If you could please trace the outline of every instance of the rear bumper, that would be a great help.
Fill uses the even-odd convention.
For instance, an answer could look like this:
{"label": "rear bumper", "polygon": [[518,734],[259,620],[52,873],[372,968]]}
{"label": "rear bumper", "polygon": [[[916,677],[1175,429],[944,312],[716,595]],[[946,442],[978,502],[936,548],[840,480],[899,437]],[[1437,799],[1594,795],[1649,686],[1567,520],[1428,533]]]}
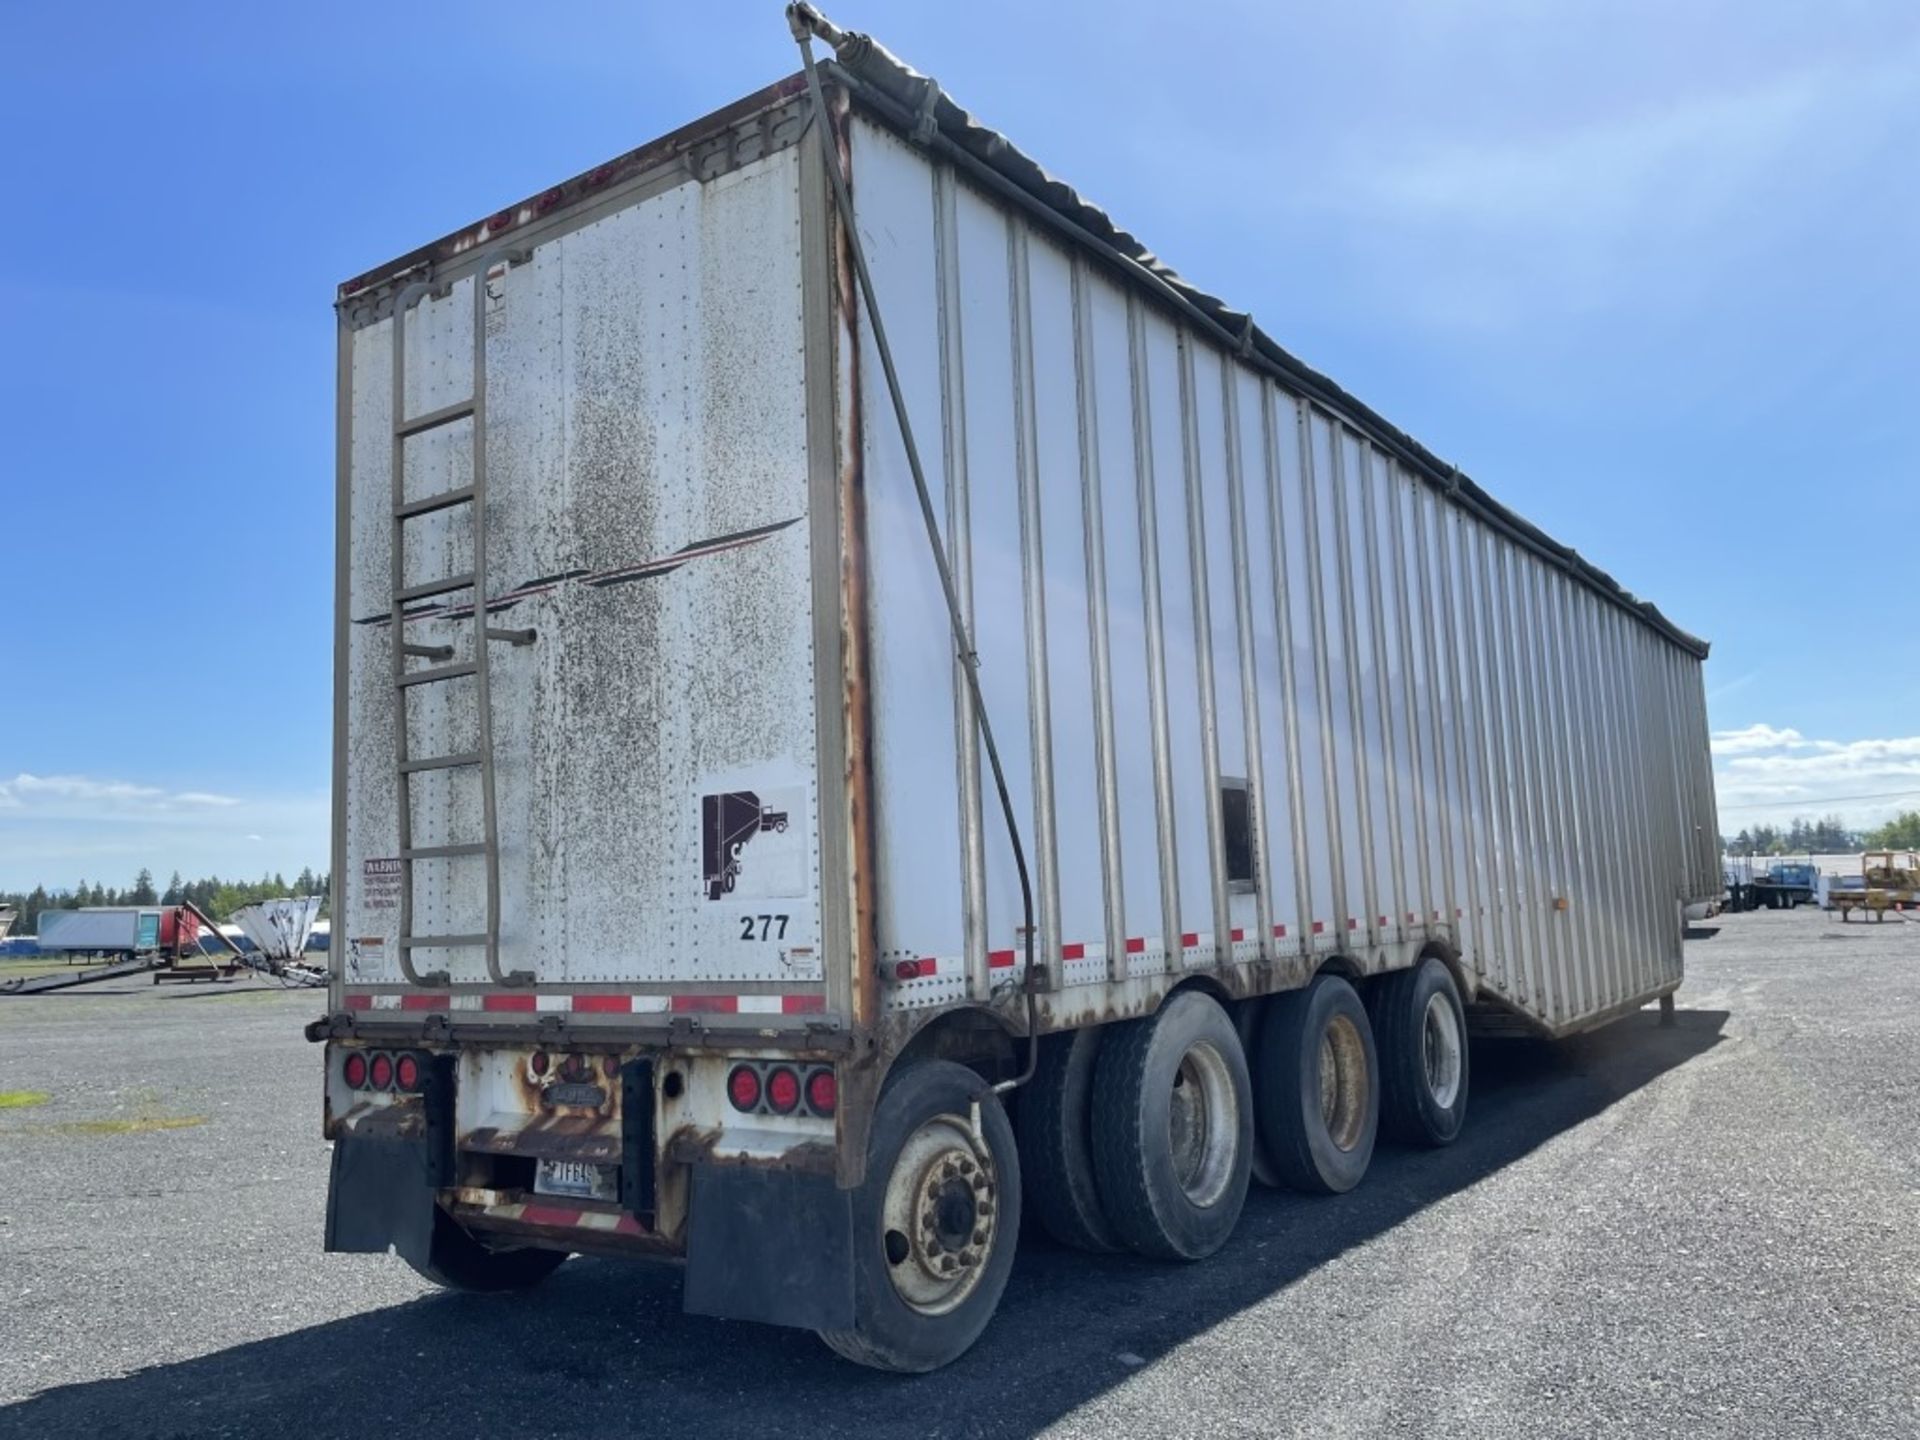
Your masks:
{"label": "rear bumper", "polygon": [[853,1051],[853,1035],[830,1018],[794,1016],[612,1015],[545,1013],[537,1022],[518,1017],[464,1019],[445,1012],[353,1011],[336,1009],[305,1025],[303,1034],[310,1042],[359,1039],[381,1044],[456,1045],[636,1046],[679,1051],[761,1049],[832,1059]]}
{"label": "rear bumper", "polygon": [[[828,1175],[736,1165],[700,1164],[691,1167],[683,1303],[687,1313],[812,1329],[845,1329],[855,1321],[852,1192],[839,1189]],[[394,1253],[422,1269],[429,1264],[437,1207],[474,1233],[546,1248],[630,1258],[679,1258],[679,1247],[629,1212],[544,1197],[493,1195],[462,1188],[440,1189],[428,1143],[423,1136],[347,1134],[335,1143],[327,1206],[326,1249],[331,1252]]]}
{"label": "rear bumper", "polygon": [[[328,1045],[327,1132],[334,1142],[325,1245],[329,1251],[396,1252],[420,1268],[428,1268],[439,1215],[489,1242],[620,1257],[685,1259],[687,1308],[695,1313],[820,1329],[844,1328],[852,1323],[852,1191],[839,1188],[831,1105],[821,1114],[809,1099],[780,1111],[728,1109],[726,1078],[742,1066],[803,1075],[823,1062],[789,1056],[758,1060],[608,1046],[520,1051],[502,1046],[428,1048],[383,1031]],[[551,1163],[601,1166],[605,1199],[574,1198],[540,1192]],[[409,1056],[427,1078],[415,1091],[367,1088],[366,1075],[397,1075]],[[349,1084],[348,1059],[392,1056],[392,1069],[362,1065]]]}

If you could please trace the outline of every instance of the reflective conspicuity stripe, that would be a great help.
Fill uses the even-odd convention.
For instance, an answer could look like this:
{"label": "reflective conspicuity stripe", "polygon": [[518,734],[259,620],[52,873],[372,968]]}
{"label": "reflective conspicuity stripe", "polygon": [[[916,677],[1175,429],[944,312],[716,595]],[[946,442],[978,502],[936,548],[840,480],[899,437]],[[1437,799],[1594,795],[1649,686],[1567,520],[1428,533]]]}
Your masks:
{"label": "reflective conspicuity stripe", "polygon": [[524,992],[455,994],[439,992],[370,993],[349,991],[343,998],[343,1008],[349,1012],[394,1010],[442,1012],[475,1011],[492,1014],[552,1013],[557,1012],[595,1014],[739,1013],[796,1015],[825,1013],[825,996],[820,994],[690,995]]}
{"label": "reflective conspicuity stripe", "polygon": [[533,1202],[480,1207],[478,1212],[489,1218],[545,1227],[583,1229],[627,1235],[644,1235],[649,1232],[631,1213],[617,1213]]}

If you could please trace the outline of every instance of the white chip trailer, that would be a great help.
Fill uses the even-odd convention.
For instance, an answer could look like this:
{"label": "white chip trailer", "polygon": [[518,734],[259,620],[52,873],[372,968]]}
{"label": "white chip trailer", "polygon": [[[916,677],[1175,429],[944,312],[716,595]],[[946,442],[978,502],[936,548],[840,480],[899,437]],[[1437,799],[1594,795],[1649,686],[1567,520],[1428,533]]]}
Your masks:
{"label": "white chip trailer", "polygon": [[1226,1242],[1253,1178],[1335,1193],[1360,1182],[1380,1130],[1439,1145],[1457,1135],[1467,1103],[1469,1028],[1567,1035],[1668,997],[1681,982],[1682,910],[1719,890],[1701,667],[1706,648],[1169,269],[1107,217],[882,49],[800,9],[797,24],[837,54],[801,74],[341,287],[334,873],[342,879],[325,1040],[330,1249],[390,1249],[444,1284],[495,1289],[534,1284],[571,1251],[683,1259],[688,1310],[814,1328],[849,1358],[904,1371],[943,1365],[977,1339],[1005,1286],[1023,1205],[1067,1243],[1197,1260]]}
{"label": "white chip trailer", "polygon": [[38,916],[36,943],[42,953],[68,952],[138,954],[157,951],[161,945],[162,911],[156,907],[121,906],[42,910]]}

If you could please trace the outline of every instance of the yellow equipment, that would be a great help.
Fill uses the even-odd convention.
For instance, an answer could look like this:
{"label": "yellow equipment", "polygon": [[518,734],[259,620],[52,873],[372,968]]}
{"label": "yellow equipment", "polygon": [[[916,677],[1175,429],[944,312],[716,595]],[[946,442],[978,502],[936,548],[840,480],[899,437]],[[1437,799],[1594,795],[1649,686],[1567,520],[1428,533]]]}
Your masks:
{"label": "yellow equipment", "polygon": [[1833,905],[1840,911],[1843,922],[1850,920],[1851,911],[1856,908],[1872,914],[1876,921],[1883,921],[1886,911],[1920,904],[1920,861],[1913,852],[1867,851],[1862,856],[1862,875],[1865,888],[1857,891],[1833,889],[1829,892]]}

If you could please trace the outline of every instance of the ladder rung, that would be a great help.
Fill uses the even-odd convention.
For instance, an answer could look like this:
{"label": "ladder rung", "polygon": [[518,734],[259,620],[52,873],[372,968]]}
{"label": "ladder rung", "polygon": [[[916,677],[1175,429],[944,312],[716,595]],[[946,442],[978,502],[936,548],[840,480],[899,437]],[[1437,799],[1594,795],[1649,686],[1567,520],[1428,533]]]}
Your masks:
{"label": "ladder rung", "polygon": [[402,774],[478,764],[482,761],[482,754],[476,751],[414,759],[403,762],[399,767]]}
{"label": "ladder rung", "polygon": [[400,421],[395,428],[395,437],[406,438],[470,416],[474,413],[474,402],[471,399]]}
{"label": "ladder rung", "polygon": [[486,945],[488,937],[484,933],[476,934],[455,934],[399,937],[399,946],[404,949],[431,948],[444,948]]}
{"label": "ladder rung", "polygon": [[488,640],[508,643],[517,646],[522,646],[533,643],[536,637],[536,632],[533,628],[517,629],[489,628],[485,631]]}
{"label": "ladder rung", "polygon": [[488,848],[482,841],[458,844],[405,848],[401,852],[401,858],[405,860],[444,858],[485,854]]}
{"label": "ladder rung", "polygon": [[476,673],[478,666],[474,663],[469,662],[404,673],[397,679],[396,686],[403,688],[458,678]]}
{"label": "ladder rung", "polygon": [[404,643],[402,647],[403,653],[410,657],[434,660],[450,660],[454,653],[453,647],[449,645],[430,645],[410,643]]}
{"label": "ladder rung", "polygon": [[475,576],[470,572],[402,588],[396,596],[398,602],[403,603],[416,599],[441,595],[472,587]]}
{"label": "ladder rung", "polygon": [[473,500],[475,493],[473,485],[468,485],[403,503],[394,511],[396,519],[404,520],[455,506]]}

